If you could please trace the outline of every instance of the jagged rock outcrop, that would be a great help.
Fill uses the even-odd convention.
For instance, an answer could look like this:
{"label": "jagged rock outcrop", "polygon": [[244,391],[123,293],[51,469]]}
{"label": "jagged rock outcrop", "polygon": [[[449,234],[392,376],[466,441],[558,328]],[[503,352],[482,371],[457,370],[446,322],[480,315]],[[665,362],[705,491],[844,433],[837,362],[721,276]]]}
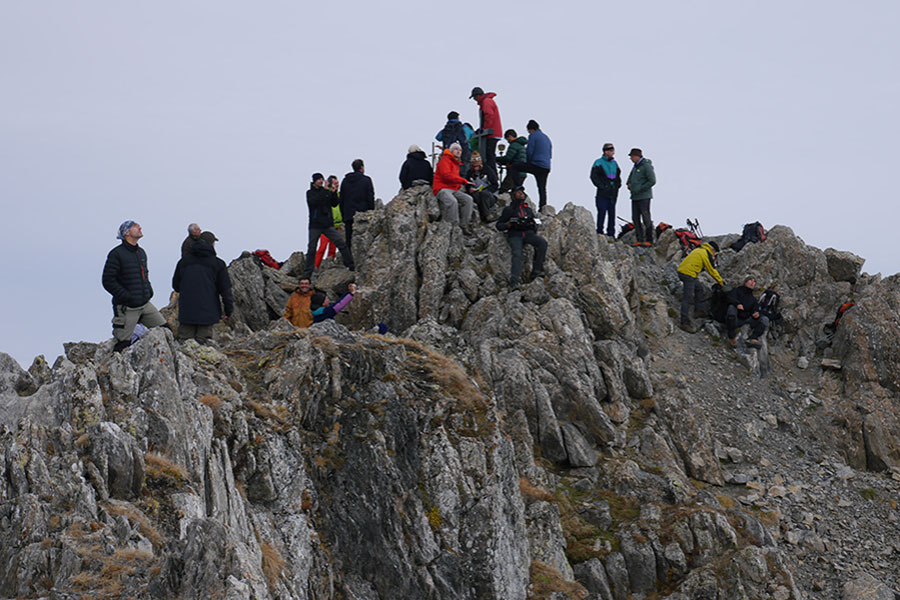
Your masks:
{"label": "jagged rock outcrop", "polygon": [[[767,241],[720,254],[720,271],[733,284],[747,272],[780,283],[785,325],[763,350],[725,348],[715,323],[692,337],[672,327],[679,305],[677,240],[666,231],[653,249],[635,249],[597,236],[590,212],[572,205],[542,215],[549,249],[545,277],[508,292],[509,249],[503,237],[490,226],[477,226],[471,236],[443,221],[430,188],[419,185],[355,219],[355,274],[327,260],[315,280],[334,297],[355,278],[360,292],[338,319],[298,331],[279,317],[305,259],[297,252],[278,270],[262,266],[249,252],[230,263],[237,310],[228,327],[218,326],[213,346],[176,342],[167,329],[152,330],[132,348],[115,354],[111,342],[67,344],[65,357],[24,370],[4,354],[0,361],[0,596],[143,598],[603,598],[842,598],[888,593],[897,583],[896,506],[885,500],[900,492],[897,409],[899,279],[861,275],[861,258],[808,246],[783,225],[772,229]],[[829,341],[820,329],[849,297],[857,301]],[[838,373],[811,368],[819,357],[838,361]],[[377,322],[389,326],[388,336],[369,333]]]}

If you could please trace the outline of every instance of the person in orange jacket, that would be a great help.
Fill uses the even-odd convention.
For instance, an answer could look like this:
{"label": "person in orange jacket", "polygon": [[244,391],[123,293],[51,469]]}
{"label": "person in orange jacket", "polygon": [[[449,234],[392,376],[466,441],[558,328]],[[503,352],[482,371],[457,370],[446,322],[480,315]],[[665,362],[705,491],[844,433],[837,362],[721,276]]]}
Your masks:
{"label": "person in orange jacket", "polygon": [[284,317],[295,326],[303,328],[309,327],[313,322],[313,316],[310,306],[312,297],[315,292],[308,278],[301,278],[296,289],[289,299],[285,308]]}
{"label": "person in orange jacket", "polygon": [[460,190],[462,186],[473,183],[459,175],[460,159],[462,152],[462,148],[459,143],[454,142],[448,149],[444,151],[438,163],[434,174],[433,191],[439,202],[441,208],[442,218],[459,225],[468,233],[473,209],[473,198]]}

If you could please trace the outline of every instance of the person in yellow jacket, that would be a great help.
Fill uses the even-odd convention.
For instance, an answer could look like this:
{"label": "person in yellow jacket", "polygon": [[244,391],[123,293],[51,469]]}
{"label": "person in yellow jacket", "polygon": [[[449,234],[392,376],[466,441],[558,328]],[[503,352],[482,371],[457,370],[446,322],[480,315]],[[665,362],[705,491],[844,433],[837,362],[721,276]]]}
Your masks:
{"label": "person in yellow jacket", "polygon": [[714,266],[715,256],[719,249],[716,242],[712,241],[703,244],[685,257],[677,269],[679,278],[683,284],[683,292],[680,319],[680,329],[693,334],[697,330],[692,323],[692,313],[695,306],[700,300],[709,297],[709,293],[706,288],[697,278],[704,269],[716,280],[719,285],[724,286],[724,282]]}
{"label": "person in yellow jacket", "polygon": [[310,306],[311,299],[315,291],[312,287],[309,279],[303,278],[299,282],[297,287],[290,297],[285,308],[284,317],[295,326],[303,328],[309,327],[313,322],[313,317]]}

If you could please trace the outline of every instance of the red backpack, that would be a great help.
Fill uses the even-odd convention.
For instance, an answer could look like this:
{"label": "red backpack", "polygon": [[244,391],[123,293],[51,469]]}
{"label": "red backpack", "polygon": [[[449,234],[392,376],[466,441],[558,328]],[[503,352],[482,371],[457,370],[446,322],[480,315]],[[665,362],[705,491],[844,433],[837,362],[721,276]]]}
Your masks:
{"label": "red backpack", "polygon": [[283,263],[277,262],[270,254],[268,250],[257,250],[252,253],[263,265],[270,267],[277,270],[280,269]]}

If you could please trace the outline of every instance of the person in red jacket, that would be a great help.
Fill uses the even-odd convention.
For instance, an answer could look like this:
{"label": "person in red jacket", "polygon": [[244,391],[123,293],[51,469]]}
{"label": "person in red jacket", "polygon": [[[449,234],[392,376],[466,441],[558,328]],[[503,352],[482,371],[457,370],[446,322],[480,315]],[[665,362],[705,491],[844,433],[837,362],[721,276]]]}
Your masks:
{"label": "person in red jacket", "polygon": [[483,134],[484,145],[479,149],[484,161],[485,169],[493,169],[496,173],[496,148],[498,141],[502,138],[503,132],[499,111],[495,101],[496,93],[492,92],[485,93],[480,87],[474,87],[469,97],[476,100],[480,109],[480,126],[479,133]]}
{"label": "person in red jacket", "polygon": [[448,149],[444,150],[435,170],[433,182],[433,191],[439,202],[441,210],[442,218],[456,224],[460,224],[466,233],[470,233],[469,226],[473,210],[473,198],[460,190],[461,187],[473,183],[459,175],[460,159],[462,152],[462,147],[455,141]]}

